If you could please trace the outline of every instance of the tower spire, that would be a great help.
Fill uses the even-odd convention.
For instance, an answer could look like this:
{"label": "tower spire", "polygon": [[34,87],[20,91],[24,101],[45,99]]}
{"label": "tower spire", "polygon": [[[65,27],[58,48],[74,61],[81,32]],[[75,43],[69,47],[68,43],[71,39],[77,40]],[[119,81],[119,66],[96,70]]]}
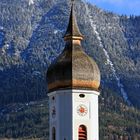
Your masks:
{"label": "tower spire", "polygon": [[74,0],[71,0],[72,4],[71,6],[71,10],[68,27],[65,34],[64,38],[66,42],[65,47],[61,54],[57,58],[49,67],[47,71],[47,82],[49,101],[49,140],[99,140],[99,133],[98,131],[99,127],[98,120],[99,122],[98,111],[98,95],[100,94],[98,91],[100,84],[100,71],[95,61],[90,57],[86,54],[82,48],[81,40],[83,39],[83,36],[79,30],[75,16],[74,9]]}
{"label": "tower spire", "polygon": [[69,40],[83,40],[83,35],[81,33],[77,24],[77,21],[75,16],[74,5],[74,0],[71,0],[72,5],[71,6],[71,14],[70,12],[69,22],[66,32],[64,36],[64,40],[66,41]]}

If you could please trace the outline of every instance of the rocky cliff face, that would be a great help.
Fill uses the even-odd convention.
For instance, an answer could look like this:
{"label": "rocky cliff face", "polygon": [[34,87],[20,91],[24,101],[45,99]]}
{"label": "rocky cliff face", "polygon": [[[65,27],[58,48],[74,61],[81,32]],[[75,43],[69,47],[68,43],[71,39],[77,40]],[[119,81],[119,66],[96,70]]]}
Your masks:
{"label": "rocky cliff face", "polygon": [[[1,93],[0,104],[2,105],[17,102],[26,102],[43,98],[46,94],[46,88],[45,75],[47,68],[52,61],[60,54],[64,47],[63,35],[64,35],[68,22],[70,6],[68,0],[58,1],[60,0],[1,0],[0,5],[0,86],[0,95]],[[128,104],[132,104],[137,107],[140,107],[139,99],[140,95],[140,33],[140,17],[134,17],[120,16],[102,10],[93,5],[88,4],[79,0],[76,3],[75,9],[77,14],[78,23],[81,31],[85,36],[83,43],[84,50],[92,57],[96,60],[100,68],[102,76],[101,86],[102,90],[105,87],[121,95]]]}

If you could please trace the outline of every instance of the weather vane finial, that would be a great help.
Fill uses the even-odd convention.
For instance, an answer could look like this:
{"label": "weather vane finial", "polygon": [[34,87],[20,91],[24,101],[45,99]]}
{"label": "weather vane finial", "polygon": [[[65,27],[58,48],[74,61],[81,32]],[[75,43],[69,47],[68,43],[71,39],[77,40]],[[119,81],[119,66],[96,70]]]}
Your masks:
{"label": "weather vane finial", "polygon": [[81,33],[77,24],[77,21],[75,16],[74,5],[75,0],[71,0],[70,3],[71,1],[71,10],[69,20],[68,26],[66,32],[64,36],[64,39],[65,41],[70,40],[83,40],[83,35]]}

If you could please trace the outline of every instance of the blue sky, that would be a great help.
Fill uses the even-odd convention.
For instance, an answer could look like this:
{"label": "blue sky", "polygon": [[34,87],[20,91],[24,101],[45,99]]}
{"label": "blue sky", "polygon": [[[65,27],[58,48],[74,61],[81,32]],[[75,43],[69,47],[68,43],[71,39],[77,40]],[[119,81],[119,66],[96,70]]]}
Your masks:
{"label": "blue sky", "polygon": [[109,11],[112,11],[119,14],[134,15],[140,15],[140,0],[85,0],[88,1],[96,5],[101,8],[105,9]]}

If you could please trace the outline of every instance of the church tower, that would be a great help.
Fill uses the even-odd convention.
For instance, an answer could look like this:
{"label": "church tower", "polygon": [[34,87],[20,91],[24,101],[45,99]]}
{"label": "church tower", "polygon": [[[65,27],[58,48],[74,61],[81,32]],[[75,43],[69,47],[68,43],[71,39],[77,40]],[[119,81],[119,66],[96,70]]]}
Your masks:
{"label": "church tower", "polygon": [[98,112],[98,99],[99,93],[98,89],[100,85],[100,72],[98,67],[95,61],[84,52],[82,47],[81,42],[84,38],[79,29],[77,23],[75,16],[74,7],[74,2],[72,1],[71,11],[69,21],[68,27],[65,34],[64,38],[65,42],[65,47],[63,51],[53,63],[49,66],[47,73],[48,90],[49,102],[49,140],[99,140],[99,124],[98,117],[99,119]]}

